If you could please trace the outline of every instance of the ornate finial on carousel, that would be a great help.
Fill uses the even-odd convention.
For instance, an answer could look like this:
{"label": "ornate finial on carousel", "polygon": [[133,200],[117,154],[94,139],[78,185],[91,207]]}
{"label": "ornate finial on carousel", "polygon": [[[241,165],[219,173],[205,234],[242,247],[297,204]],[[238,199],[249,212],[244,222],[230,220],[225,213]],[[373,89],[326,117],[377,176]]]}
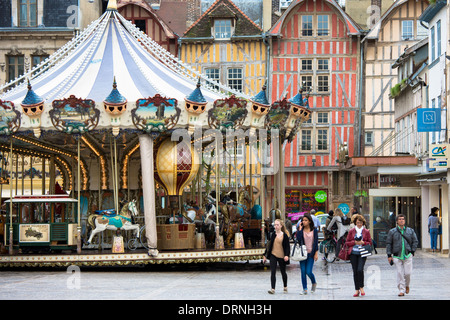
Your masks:
{"label": "ornate finial on carousel", "polygon": [[117,88],[117,84],[114,76],[113,84],[113,88],[107,98],[103,101],[105,110],[111,117],[111,125],[113,126],[112,130],[114,136],[117,136],[120,130],[119,125],[120,127],[120,116],[126,111],[127,105],[127,99],[123,96],[122,96]]}
{"label": "ornate finial on carousel", "polygon": [[252,98],[250,99],[253,103],[254,104],[261,106],[261,110],[259,110],[257,111],[255,107],[253,107],[254,111],[257,112],[263,112],[267,113],[268,112],[268,108],[270,108],[270,104],[267,99],[266,94],[266,88],[267,88],[266,84],[264,84],[261,91],[256,95]]}
{"label": "ornate finial on carousel", "polygon": [[32,128],[36,137],[39,138],[41,133],[40,126],[40,117],[43,112],[44,108],[44,99],[37,95],[33,90],[29,79],[27,79],[28,83],[28,91],[24,99],[21,103],[22,109],[25,114],[30,118]]}
{"label": "ornate finial on carousel", "polygon": [[252,133],[254,133],[256,129],[264,127],[265,121],[265,117],[268,113],[270,109],[270,104],[267,99],[266,92],[266,88],[268,87],[264,84],[261,91],[256,95],[250,99],[250,107],[251,115],[249,119],[250,121],[249,125]]}
{"label": "ornate finial on carousel", "polygon": [[117,1],[115,0],[110,0],[108,1],[107,10],[113,11],[117,11]]}
{"label": "ornate finial on carousel", "polygon": [[201,86],[200,76],[197,83],[196,88],[190,95],[185,98],[185,107],[188,113],[188,118],[189,132],[193,132],[196,124],[200,124],[200,116],[206,109],[207,102],[202,93],[200,88]]}
{"label": "ornate finial on carousel", "polygon": [[[311,111],[309,109],[309,105],[308,101],[310,88],[305,87],[305,83],[303,83],[298,92],[294,97],[289,100],[291,104],[290,109],[290,114],[289,118],[287,122],[287,128],[286,135],[290,141],[297,132],[298,128],[300,124],[306,121],[310,118]],[[303,97],[303,92],[305,92],[305,97]]]}

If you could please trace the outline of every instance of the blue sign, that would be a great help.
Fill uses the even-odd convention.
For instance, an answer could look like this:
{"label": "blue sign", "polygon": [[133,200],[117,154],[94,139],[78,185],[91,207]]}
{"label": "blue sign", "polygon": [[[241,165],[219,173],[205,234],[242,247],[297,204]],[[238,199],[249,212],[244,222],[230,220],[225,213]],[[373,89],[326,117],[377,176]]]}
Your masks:
{"label": "blue sign", "polygon": [[417,111],[417,124],[418,132],[433,132],[441,130],[441,110],[437,108],[418,108]]}
{"label": "blue sign", "polygon": [[340,209],[344,215],[345,215],[350,212],[350,208],[349,205],[348,205],[345,203],[341,203],[340,205],[339,203],[338,209]]}

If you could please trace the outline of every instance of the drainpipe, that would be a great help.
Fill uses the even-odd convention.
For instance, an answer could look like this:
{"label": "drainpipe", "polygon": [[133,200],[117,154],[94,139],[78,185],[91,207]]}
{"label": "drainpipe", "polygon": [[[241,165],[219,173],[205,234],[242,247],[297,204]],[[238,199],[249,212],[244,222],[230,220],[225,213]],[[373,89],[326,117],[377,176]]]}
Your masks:
{"label": "drainpipe", "polygon": [[270,54],[270,46],[267,35],[266,33],[263,33],[262,37],[264,45],[266,45],[266,52],[267,50],[266,57],[266,71],[267,85],[268,99],[269,103],[272,101],[271,96],[271,88],[272,80],[270,76],[270,67],[271,63]]}
{"label": "drainpipe", "polygon": [[358,148],[358,156],[361,156],[362,150],[363,140],[361,136],[362,130],[362,95],[364,82],[363,69],[364,71],[363,65],[364,67],[364,39],[358,43],[360,43],[360,78],[359,99],[359,116],[358,137],[358,141],[359,139]]}

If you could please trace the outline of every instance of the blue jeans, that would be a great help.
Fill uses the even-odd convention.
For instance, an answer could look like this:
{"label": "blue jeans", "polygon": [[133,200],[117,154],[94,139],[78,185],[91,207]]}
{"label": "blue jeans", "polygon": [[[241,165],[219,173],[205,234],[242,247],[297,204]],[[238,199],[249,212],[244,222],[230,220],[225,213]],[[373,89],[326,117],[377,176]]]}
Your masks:
{"label": "blue jeans", "polygon": [[437,244],[438,230],[440,229],[436,228],[430,228],[431,245],[431,249],[437,250]]}
{"label": "blue jeans", "polygon": [[313,284],[317,283],[316,282],[314,274],[312,272],[313,267],[314,263],[314,258],[309,254],[308,253],[308,257],[306,260],[300,261],[301,278],[302,282],[303,290],[307,290],[307,280],[306,276],[308,276]]}

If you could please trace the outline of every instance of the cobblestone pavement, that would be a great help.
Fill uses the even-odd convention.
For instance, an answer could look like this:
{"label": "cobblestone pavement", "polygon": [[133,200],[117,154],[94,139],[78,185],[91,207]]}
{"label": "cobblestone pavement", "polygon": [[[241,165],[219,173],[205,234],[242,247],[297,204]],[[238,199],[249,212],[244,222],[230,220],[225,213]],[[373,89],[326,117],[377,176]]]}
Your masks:
{"label": "cobblestone pavement", "polygon": [[[342,261],[326,265],[320,256],[313,269],[318,285],[316,292],[303,296],[299,295],[301,288],[300,272],[298,263],[292,263],[287,267],[289,292],[283,295],[282,290],[281,273],[277,271],[276,295],[270,295],[266,292],[270,287],[270,271],[268,263],[263,267],[260,261],[240,262],[209,265],[204,264],[149,266],[138,267],[84,268],[71,267],[67,269],[0,269],[0,300],[113,300],[117,299],[136,300],[195,300],[199,301],[216,300],[268,301],[273,300],[339,300],[343,299],[374,300],[450,300],[450,260],[447,256],[418,251],[414,258],[411,292],[404,297],[397,297],[395,269],[388,264],[384,249],[379,249],[377,254],[368,258],[365,270],[365,297],[353,298],[353,278],[350,264]],[[308,278],[308,289],[311,284]]]}

